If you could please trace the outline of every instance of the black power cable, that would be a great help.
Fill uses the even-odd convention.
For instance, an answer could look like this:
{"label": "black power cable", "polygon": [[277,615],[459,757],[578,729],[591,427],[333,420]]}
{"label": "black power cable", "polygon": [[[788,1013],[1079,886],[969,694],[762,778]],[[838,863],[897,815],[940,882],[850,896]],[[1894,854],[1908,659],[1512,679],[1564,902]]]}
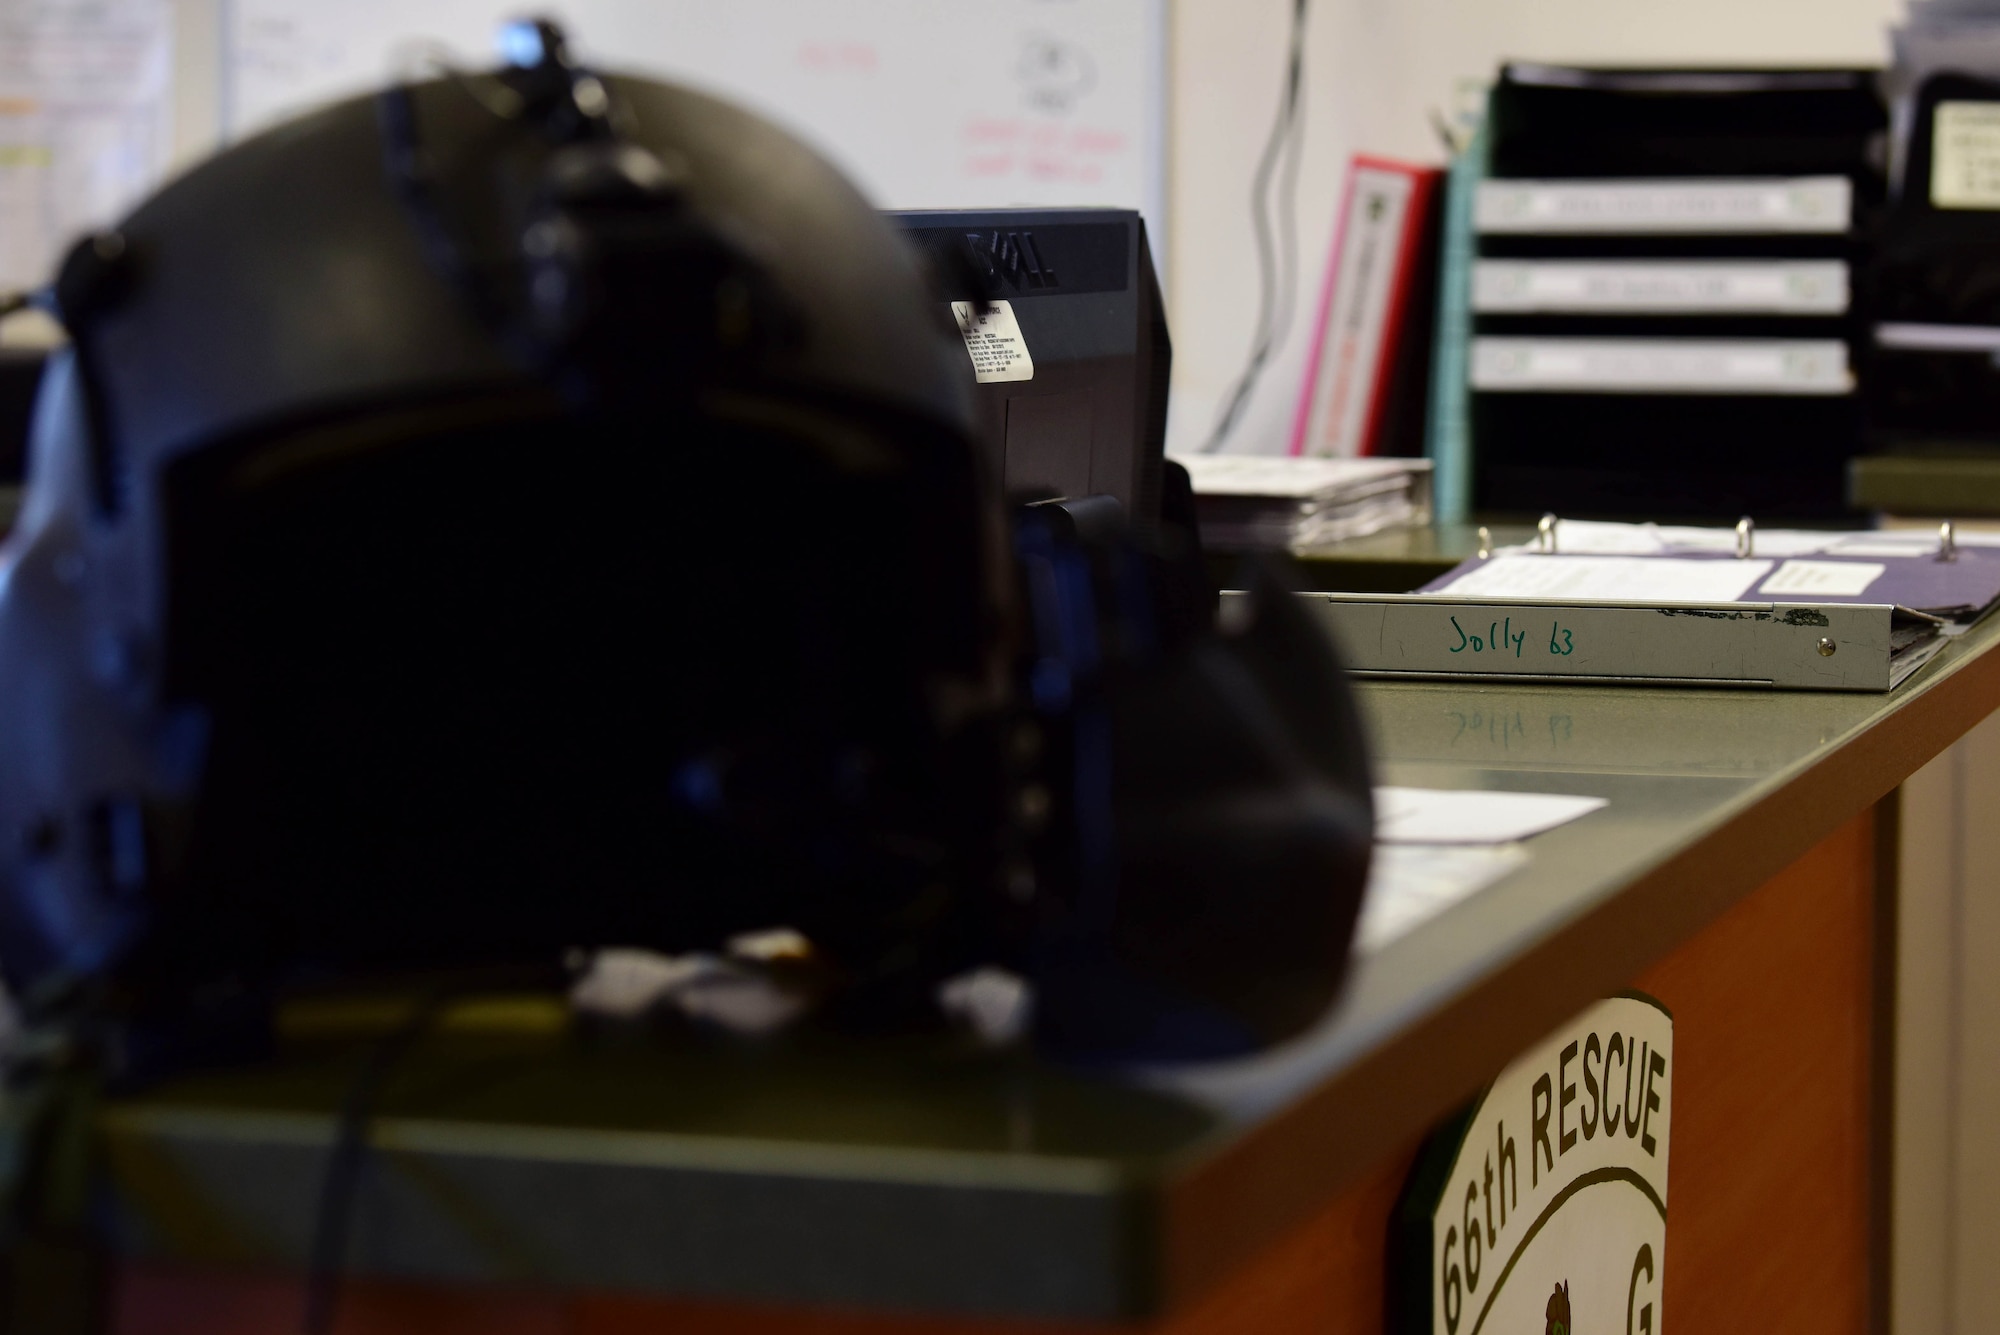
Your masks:
{"label": "black power cable", "polygon": [[309,1261],[303,1329],[304,1335],[329,1335],[333,1329],[353,1210],[361,1177],[377,1097],[390,1072],[433,1024],[447,1004],[463,995],[462,987],[439,987],[421,998],[399,1026],[374,1044],[364,1056],[345,1093],[319,1194]]}
{"label": "black power cable", "polygon": [[[1259,307],[1249,356],[1200,452],[1213,453],[1220,449],[1239,423],[1265,367],[1282,345],[1295,308],[1298,279],[1295,196],[1303,136],[1304,49],[1309,0],[1293,0],[1285,84],[1276,119],[1258,163],[1251,190],[1251,215],[1259,269]],[[1278,222],[1274,228],[1272,193],[1276,182]]]}
{"label": "black power cable", "polygon": [[429,1033],[450,1006],[480,993],[514,990],[566,992],[574,981],[574,967],[564,966],[498,966],[470,970],[438,978],[414,1000],[408,1016],[367,1050],[349,1083],[338,1116],[334,1140],[321,1181],[310,1248],[303,1329],[304,1335],[329,1335],[333,1330],[355,1201],[361,1181],[378,1098],[389,1076],[419,1040]]}

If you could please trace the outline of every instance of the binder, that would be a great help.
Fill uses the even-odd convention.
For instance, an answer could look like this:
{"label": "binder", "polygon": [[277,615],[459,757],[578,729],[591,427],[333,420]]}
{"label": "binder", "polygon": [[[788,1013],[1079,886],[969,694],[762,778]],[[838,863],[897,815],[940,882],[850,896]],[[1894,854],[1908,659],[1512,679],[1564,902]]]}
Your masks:
{"label": "binder", "polygon": [[1432,297],[1425,277],[1431,268],[1437,189],[1442,170],[1359,155],[1351,162],[1345,199],[1329,263],[1289,450],[1292,455],[1347,457],[1412,453],[1393,437],[1421,434],[1421,423],[1394,422],[1396,389],[1409,386],[1420,365],[1427,366],[1430,325],[1417,308]]}
{"label": "binder", "polygon": [[1884,692],[1898,685],[1944,646],[1941,619],[1889,605],[1780,602],[1559,601],[1301,593],[1342,646],[1351,674],[1372,678],[1684,686],[1696,685]]}
{"label": "binder", "polygon": [[1593,682],[1875,691],[1892,690],[2000,601],[2000,546],[1986,536],[1961,544],[1949,523],[1938,533],[1757,532],[1747,519],[1734,530],[1567,524],[1547,515],[1536,546],[1484,552],[1411,595],[1302,594],[1342,644],[1351,672],[1367,677]]}
{"label": "binder", "polygon": [[1489,156],[1489,112],[1481,111],[1467,142],[1455,155],[1447,171],[1435,314],[1435,345],[1430,377],[1425,452],[1435,467],[1435,512],[1439,522],[1463,522],[1470,514],[1474,487],[1468,357],[1472,326],[1471,275],[1475,245],[1474,218],[1476,198]]}

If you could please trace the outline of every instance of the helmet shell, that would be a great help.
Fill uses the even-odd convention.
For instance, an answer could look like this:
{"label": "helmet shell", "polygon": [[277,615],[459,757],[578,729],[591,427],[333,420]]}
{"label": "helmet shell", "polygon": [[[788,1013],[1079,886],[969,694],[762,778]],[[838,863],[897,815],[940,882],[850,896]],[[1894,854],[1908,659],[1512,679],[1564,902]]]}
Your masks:
{"label": "helmet shell", "polygon": [[787,133],[722,101],[643,79],[605,76],[602,122],[581,126],[541,71],[445,78],[327,107],[236,145],[167,185],[110,233],[80,243],[55,287],[72,346],[53,360],[38,401],[25,509],[0,556],[0,967],[33,1006],[105,977],[172,995],[286,971],[521,959],[609,941],[677,948],[787,922],[863,962],[960,912],[997,795],[990,721],[1004,703],[1006,598],[998,510],[973,448],[962,348],[900,235],[830,165]]}

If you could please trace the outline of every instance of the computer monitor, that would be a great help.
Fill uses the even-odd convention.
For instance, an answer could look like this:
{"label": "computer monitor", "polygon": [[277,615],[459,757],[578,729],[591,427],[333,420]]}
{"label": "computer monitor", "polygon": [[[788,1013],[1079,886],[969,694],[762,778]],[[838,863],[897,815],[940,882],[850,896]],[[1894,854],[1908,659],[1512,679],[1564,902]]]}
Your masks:
{"label": "computer monitor", "polygon": [[[1136,211],[1113,209],[1011,209],[978,211],[904,211],[889,215],[930,258],[969,342],[964,374],[974,384],[984,443],[1007,493],[1042,498],[1111,495],[1125,508],[1136,531],[1149,536],[1159,524],[1171,347],[1144,222]],[[967,309],[982,300],[993,305],[983,321]]]}

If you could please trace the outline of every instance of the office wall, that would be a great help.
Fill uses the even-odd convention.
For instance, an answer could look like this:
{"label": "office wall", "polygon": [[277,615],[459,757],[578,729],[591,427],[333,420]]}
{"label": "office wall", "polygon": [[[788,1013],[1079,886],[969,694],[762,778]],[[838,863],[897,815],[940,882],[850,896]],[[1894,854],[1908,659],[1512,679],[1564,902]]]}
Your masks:
{"label": "office wall", "polygon": [[[1306,137],[1297,208],[1304,287],[1289,337],[1229,449],[1271,452],[1285,448],[1345,163],[1358,150],[1435,162],[1443,157],[1429,114],[1450,109],[1465,81],[1485,79],[1503,58],[1612,63],[1879,63],[1887,55],[1886,28],[1901,13],[1901,0],[1313,0],[1308,40]],[[1188,448],[1205,437],[1218,402],[1243,364],[1256,314],[1257,288],[1247,200],[1255,162],[1277,108],[1291,0],[1176,0],[1170,58],[1169,297],[1176,354],[1173,441]]]}
{"label": "office wall", "polygon": [[[1886,50],[1884,33],[1902,0],[1313,0],[1308,42],[1305,156],[1298,189],[1301,291],[1289,337],[1230,449],[1282,449],[1293,408],[1345,162],[1356,149],[1427,160],[1442,156],[1430,113],[1449,110],[1467,82],[1486,78],[1502,57],[1613,62],[1875,62]],[[1291,0],[1173,0],[1169,57],[1169,252],[1164,261],[1176,351],[1173,439],[1184,446],[1205,438],[1218,401],[1242,366],[1256,313],[1256,273],[1247,208],[1253,167],[1276,108]],[[179,37],[175,148],[184,160],[211,147],[217,124],[215,53],[220,0],[177,0]]]}

